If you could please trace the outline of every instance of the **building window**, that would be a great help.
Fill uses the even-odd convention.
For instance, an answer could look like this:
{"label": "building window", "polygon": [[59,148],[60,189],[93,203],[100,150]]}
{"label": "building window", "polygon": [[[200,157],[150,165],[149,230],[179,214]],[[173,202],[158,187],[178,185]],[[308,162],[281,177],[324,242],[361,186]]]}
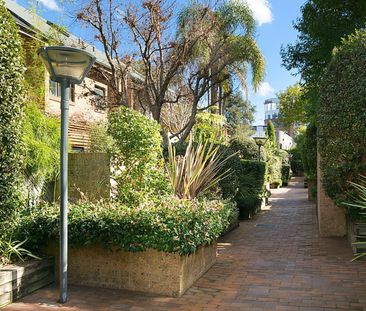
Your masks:
{"label": "building window", "polygon": [[[61,84],[57,82],[55,82],[51,80],[49,80],[49,92],[50,96],[55,97],[61,97]],[[75,101],[75,92],[74,85],[71,85],[70,99],[71,101]]]}
{"label": "building window", "polygon": [[104,109],[107,107],[106,98],[106,89],[100,86],[96,85],[94,89],[94,97],[95,105],[97,108]]}

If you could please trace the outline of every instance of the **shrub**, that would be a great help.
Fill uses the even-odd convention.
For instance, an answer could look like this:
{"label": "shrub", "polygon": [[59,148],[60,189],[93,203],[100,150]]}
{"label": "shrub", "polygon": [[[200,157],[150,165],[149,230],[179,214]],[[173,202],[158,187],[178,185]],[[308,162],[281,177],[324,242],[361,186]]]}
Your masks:
{"label": "shrub", "polygon": [[242,171],[240,177],[239,186],[239,190],[235,198],[240,214],[240,218],[249,218],[256,213],[257,209],[261,206],[262,199],[268,195],[265,189],[266,175],[266,166],[265,162],[254,161],[248,160],[241,160]]}
{"label": "shrub", "polygon": [[21,40],[18,34],[18,29],[12,17],[5,7],[3,1],[0,0],[0,100],[0,223],[2,224],[21,203],[20,196],[22,158],[23,150],[21,140],[21,131],[23,115],[23,77],[24,69],[22,61],[22,51]]}
{"label": "shrub", "polygon": [[196,118],[196,122],[192,130],[194,138],[193,138],[195,142],[203,142],[207,141],[217,143],[219,144],[226,143],[227,138],[224,132],[224,128],[226,124],[226,120],[224,116],[213,113],[206,112],[202,112],[197,114]]}
{"label": "shrub", "polygon": [[221,174],[225,172],[230,171],[230,176],[224,178],[219,181],[219,186],[221,190],[222,197],[226,199],[234,199],[239,189],[239,185],[240,177],[242,172],[242,168],[239,155],[233,148],[222,145],[220,147],[220,151],[223,157],[227,159],[224,164],[220,172]]}
{"label": "shrub", "polygon": [[169,142],[169,155],[166,167],[173,191],[177,197],[185,199],[191,199],[196,198],[199,194],[204,194],[218,184],[220,180],[226,178],[230,173],[230,169],[224,172],[220,172],[224,164],[228,158],[224,159],[222,155],[219,151],[220,147],[206,140],[205,143],[199,142],[197,146],[193,146],[193,141],[189,143],[184,156],[177,156],[175,149]]}
{"label": "shrub", "polygon": [[302,159],[305,172],[308,178],[312,180],[316,180],[317,172],[317,127],[313,124],[309,124],[306,129],[305,134],[303,148],[302,153]]}
{"label": "shrub", "polygon": [[54,180],[58,173],[59,165],[60,131],[59,120],[45,116],[34,103],[28,103],[25,107],[25,118],[23,126],[23,139],[25,146],[24,171],[28,182],[28,199],[32,196],[34,190],[42,187],[45,182],[49,180]]}
{"label": "shrub", "polygon": [[164,173],[164,162],[162,154],[162,138],[160,134],[161,129],[159,124],[138,112],[128,108],[122,107],[117,111],[112,113],[109,116],[108,132],[113,139],[113,147],[111,152],[114,174],[114,178],[116,182],[116,196],[121,202],[138,205],[139,201],[158,196],[168,191],[168,181]]}
{"label": "shrub", "polygon": [[[258,158],[258,147],[254,141],[254,140],[248,137],[247,139],[243,140],[234,139],[230,141],[230,148],[235,152],[237,152],[240,159],[249,160],[257,160]],[[263,156],[263,152],[261,152],[261,156]]]}
{"label": "shrub", "polygon": [[282,185],[287,186],[291,178],[291,169],[290,165],[283,164],[282,167],[281,176],[282,174]]}
{"label": "shrub", "polygon": [[366,30],[359,30],[342,41],[341,45],[335,52],[325,72],[321,83],[320,100],[318,115],[318,143],[321,160],[321,168],[323,176],[323,185],[327,194],[338,203],[343,202],[350,187],[349,181],[355,181],[359,175],[366,173],[366,107],[365,103],[366,93],[366,73],[365,69],[366,63]]}
{"label": "shrub", "polygon": [[[99,243],[106,247],[115,246],[127,251],[141,251],[150,248],[166,252],[176,252],[182,255],[193,253],[198,246],[212,243],[216,240],[229,224],[236,210],[235,204],[228,201],[212,200],[181,200],[171,197],[167,197],[156,203],[150,202],[137,208],[118,204],[113,205],[100,203],[96,204],[90,203],[85,203],[77,205],[71,205],[69,209],[69,241],[71,247]],[[31,250],[40,253],[49,243],[57,240],[59,236],[59,212],[57,206],[44,206],[33,210],[23,217],[16,235],[20,239],[28,238],[27,245]]]}
{"label": "shrub", "polygon": [[274,149],[267,153],[267,165],[268,167],[267,172],[268,176],[268,180],[273,187],[277,187],[282,185],[282,158],[280,154],[280,150],[278,149]]}
{"label": "shrub", "polygon": [[303,173],[304,169],[303,171],[302,155],[298,145],[296,145],[296,147],[290,151],[291,156],[290,161],[291,170],[295,176],[299,176]]}

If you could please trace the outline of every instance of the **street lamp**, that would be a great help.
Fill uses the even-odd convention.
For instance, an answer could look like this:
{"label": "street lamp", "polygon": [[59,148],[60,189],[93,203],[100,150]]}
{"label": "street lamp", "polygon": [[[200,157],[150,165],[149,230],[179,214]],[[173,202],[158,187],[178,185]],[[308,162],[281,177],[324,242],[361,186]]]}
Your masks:
{"label": "street lamp", "polygon": [[61,164],[61,185],[60,214],[60,228],[61,228],[60,243],[60,302],[64,304],[67,300],[67,260],[68,252],[67,212],[68,194],[68,117],[70,90],[70,84],[80,84],[92,67],[95,61],[95,57],[85,51],[75,48],[60,46],[41,47],[38,51],[38,55],[44,64],[50,75],[52,81],[61,83],[61,147],[60,152]]}
{"label": "street lamp", "polygon": [[260,161],[261,157],[260,158],[261,154],[261,147],[265,145],[268,139],[268,137],[262,136],[256,136],[258,137],[253,137],[253,138],[255,142],[259,148],[258,155],[258,161]]}

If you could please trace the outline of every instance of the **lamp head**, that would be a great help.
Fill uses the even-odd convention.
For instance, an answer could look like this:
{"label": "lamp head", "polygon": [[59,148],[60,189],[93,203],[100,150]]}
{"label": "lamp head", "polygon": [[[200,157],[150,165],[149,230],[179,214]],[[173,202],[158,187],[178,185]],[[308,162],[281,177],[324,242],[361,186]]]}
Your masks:
{"label": "lamp head", "polygon": [[263,136],[259,136],[257,137],[253,137],[254,140],[258,147],[259,146],[264,146],[266,143],[268,139],[268,137]]}
{"label": "lamp head", "polygon": [[96,59],[93,55],[85,51],[80,49],[62,46],[50,46],[46,47],[43,47],[38,50],[38,54],[45,66],[50,75],[50,79],[56,82],[60,82],[64,79],[68,79],[72,84],[80,84],[88,73],[93,65]]}

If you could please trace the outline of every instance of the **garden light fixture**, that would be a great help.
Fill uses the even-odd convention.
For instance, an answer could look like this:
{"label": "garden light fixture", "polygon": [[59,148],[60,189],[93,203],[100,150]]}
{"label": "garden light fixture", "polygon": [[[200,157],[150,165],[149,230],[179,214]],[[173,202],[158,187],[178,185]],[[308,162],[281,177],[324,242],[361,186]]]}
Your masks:
{"label": "garden light fixture", "polygon": [[87,52],[79,49],[61,46],[50,46],[48,47],[43,47],[38,50],[38,55],[43,62],[49,74],[52,81],[61,83],[61,147],[60,151],[61,165],[61,178],[60,219],[60,226],[61,230],[60,237],[60,302],[64,304],[67,300],[67,260],[68,252],[67,212],[68,196],[68,116],[69,106],[70,84],[80,84],[88,73],[95,62],[95,57]]}
{"label": "garden light fixture", "polygon": [[268,137],[264,136],[256,136],[258,137],[253,137],[253,138],[255,142],[259,148],[258,155],[258,161],[262,160],[261,159],[261,147],[265,145],[268,139]]}

